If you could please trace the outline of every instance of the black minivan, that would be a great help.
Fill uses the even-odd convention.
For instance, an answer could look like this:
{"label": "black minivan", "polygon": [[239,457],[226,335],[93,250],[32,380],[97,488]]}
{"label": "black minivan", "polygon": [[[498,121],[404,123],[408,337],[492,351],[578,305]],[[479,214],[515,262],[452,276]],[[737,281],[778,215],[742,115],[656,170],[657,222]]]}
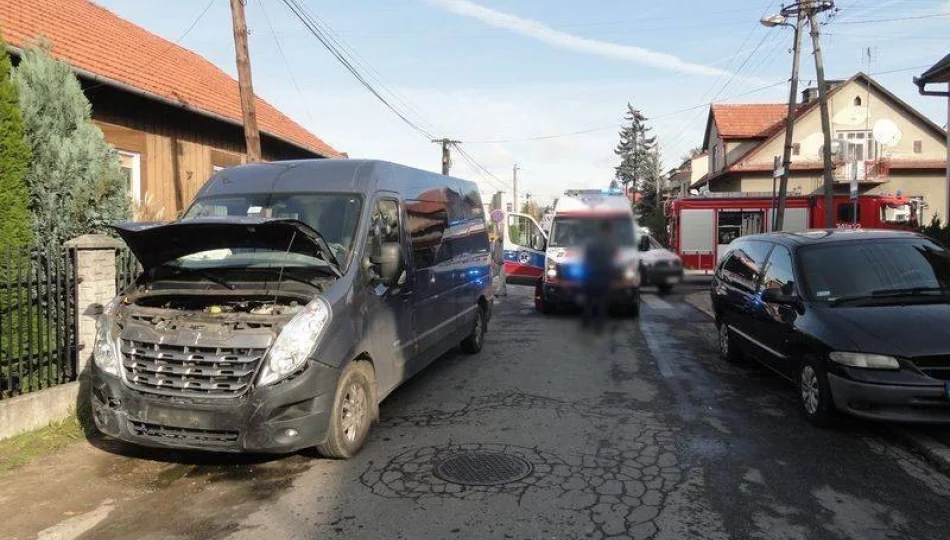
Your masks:
{"label": "black minivan", "polygon": [[211,450],[286,453],[315,445],[325,457],[346,458],[358,451],[378,413],[378,404],[404,381],[457,345],[472,354],[481,350],[492,308],[490,249],[479,191],[468,181],[380,161],[346,159],[279,162],[239,166],[216,173],[198,193],[181,220],[166,224],[129,223],[114,226],[145,269],[139,278],[104,308],[93,353],[91,401],[97,427],[108,435],[143,445]]}
{"label": "black minivan", "polygon": [[745,236],[731,243],[718,264],[711,289],[721,357],[731,362],[748,355],[793,382],[798,388],[802,412],[813,424],[828,425],[837,411],[869,419],[940,423],[950,422],[950,289],[950,251],[921,234],[900,231],[830,230]]}

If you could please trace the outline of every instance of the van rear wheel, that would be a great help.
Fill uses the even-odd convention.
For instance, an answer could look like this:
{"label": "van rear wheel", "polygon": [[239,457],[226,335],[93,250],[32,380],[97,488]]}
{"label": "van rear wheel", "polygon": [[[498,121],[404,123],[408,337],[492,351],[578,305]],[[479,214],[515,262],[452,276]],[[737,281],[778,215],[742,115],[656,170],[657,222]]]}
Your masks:
{"label": "van rear wheel", "polygon": [[487,330],[487,319],[484,306],[479,305],[476,310],[476,314],[472,331],[460,344],[463,351],[469,354],[476,354],[480,352],[484,343],[484,336]]}
{"label": "van rear wheel", "polygon": [[345,368],[338,382],[333,404],[326,442],[317,446],[318,452],[324,457],[334,459],[348,459],[354,456],[361,448],[370,430],[371,424],[376,418],[375,374],[371,365],[368,361],[353,361]]}

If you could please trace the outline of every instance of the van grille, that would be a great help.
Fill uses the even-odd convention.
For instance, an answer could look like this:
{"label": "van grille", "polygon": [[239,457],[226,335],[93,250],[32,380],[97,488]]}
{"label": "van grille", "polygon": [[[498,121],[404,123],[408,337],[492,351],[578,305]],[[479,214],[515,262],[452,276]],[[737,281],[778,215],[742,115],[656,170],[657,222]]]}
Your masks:
{"label": "van grille", "polygon": [[950,380],[950,355],[939,355],[935,356],[924,356],[911,358],[911,361],[923,372],[927,375],[933,378],[943,380]]}
{"label": "van grille", "polygon": [[122,339],[121,344],[122,361],[127,385],[142,392],[166,395],[194,397],[232,397],[242,395],[249,387],[267,349],[207,347],[197,346],[181,346]]}
{"label": "van grille", "polygon": [[169,442],[178,442],[212,446],[213,445],[232,445],[238,441],[240,433],[236,431],[206,430],[200,429],[165,426],[157,424],[134,421],[130,421],[129,426],[134,435]]}

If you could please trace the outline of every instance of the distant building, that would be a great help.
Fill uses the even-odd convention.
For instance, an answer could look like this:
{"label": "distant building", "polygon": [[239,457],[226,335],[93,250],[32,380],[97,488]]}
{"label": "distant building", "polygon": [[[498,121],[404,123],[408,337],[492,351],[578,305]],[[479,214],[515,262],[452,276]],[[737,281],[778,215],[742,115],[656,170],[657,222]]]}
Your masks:
{"label": "distant building", "polygon": [[[852,178],[857,180],[860,194],[901,194],[920,199],[924,205],[923,220],[927,223],[933,215],[947,216],[947,186],[945,181],[947,148],[944,130],[865,74],[859,73],[845,81],[830,81],[829,106],[833,139],[840,150],[835,156],[835,193],[848,194]],[[710,109],[703,145],[709,169],[708,175],[696,180],[691,186],[715,192],[749,192],[772,193],[774,158],[783,154],[786,104],[713,104]],[[789,187],[791,193],[809,194],[823,192],[822,134],[816,90],[810,88],[803,91],[803,101],[797,107],[794,131]]]}
{"label": "distant building", "polygon": [[[92,106],[92,116],[110,144],[116,147],[128,179],[131,199],[135,200],[139,219],[173,219],[215,170],[246,162],[241,108],[237,81],[203,57],[151,33],[86,0],[5,0],[0,12],[0,28],[16,64],[23,50],[41,36],[51,41],[53,56],[67,63],[77,75]],[[299,158],[336,158],[345,156],[258,97],[256,104],[264,158],[268,160]]]}

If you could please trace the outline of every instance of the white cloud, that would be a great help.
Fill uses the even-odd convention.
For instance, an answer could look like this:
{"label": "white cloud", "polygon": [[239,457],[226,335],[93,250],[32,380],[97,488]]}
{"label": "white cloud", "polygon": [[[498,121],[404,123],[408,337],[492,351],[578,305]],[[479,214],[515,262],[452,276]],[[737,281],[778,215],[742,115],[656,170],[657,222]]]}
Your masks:
{"label": "white cloud", "polygon": [[667,70],[695,74],[716,76],[727,73],[723,70],[709,66],[687,62],[673,55],[639,47],[623,45],[586,38],[556,30],[537,21],[523,18],[482,6],[468,0],[427,0],[430,4],[452,13],[477,19],[491,26],[506,29],[531,38],[559,47],[589,54],[622,60]]}

